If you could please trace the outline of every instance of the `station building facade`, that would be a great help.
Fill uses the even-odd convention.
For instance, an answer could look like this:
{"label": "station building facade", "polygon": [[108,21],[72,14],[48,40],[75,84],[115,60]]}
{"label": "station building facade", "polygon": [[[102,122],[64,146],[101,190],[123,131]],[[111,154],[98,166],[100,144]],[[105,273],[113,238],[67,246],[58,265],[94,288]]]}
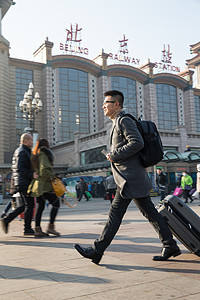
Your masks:
{"label": "station building facade", "polygon": [[[39,135],[48,139],[55,156],[55,166],[58,171],[71,175],[75,174],[79,169],[79,174],[85,172],[106,175],[106,170],[110,167],[101,153],[102,148],[109,150],[109,135],[111,123],[103,114],[102,105],[104,92],[111,89],[121,90],[125,96],[124,109],[136,117],[154,121],[160,133],[165,150],[172,150],[183,152],[188,144],[192,150],[200,150],[200,42],[190,47],[196,56],[187,61],[188,66],[186,70],[176,75],[168,73],[155,73],[155,64],[149,61],[144,65],[138,68],[122,63],[108,64],[108,55],[102,50],[98,56],[92,60],[76,55],[52,55],[53,43],[46,39],[42,45],[34,52],[34,62],[10,57],[9,51],[10,43],[0,34],[0,170],[4,177],[9,172],[13,152],[19,143],[20,136],[28,125],[28,121],[19,108],[19,104],[28,88],[30,81],[34,84],[35,90],[39,92],[43,105],[42,113],[37,115],[35,128]],[[196,69],[197,77],[197,86],[193,87],[193,69]]]}
{"label": "station building facade", "polygon": [[[56,157],[56,163],[70,166],[76,166],[89,163],[96,163],[87,159],[87,151],[103,147],[108,148],[110,121],[104,117],[102,107],[103,95],[106,90],[115,89],[122,91],[125,96],[124,106],[127,111],[137,117],[141,117],[155,122],[161,135],[165,150],[172,149],[183,152],[187,144],[192,149],[200,149],[199,141],[200,135],[200,86],[193,88],[193,71],[189,69],[177,75],[168,73],[162,73],[154,74],[154,64],[150,62],[138,68],[127,65],[119,64],[107,65],[108,55],[102,51],[94,60],[72,55],[60,55],[52,56],[53,43],[47,40],[33,53],[37,62],[13,58],[9,57],[9,43],[1,36],[0,51],[1,76],[0,87],[1,91],[0,98],[1,110],[0,114],[1,130],[0,134],[1,144],[0,164],[9,163],[13,152],[19,142],[19,138],[28,124],[19,108],[19,103],[23,98],[30,82],[34,83],[35,88],[39,93],[43,103],[43,109],[36,119],[36,129],[40,136],[44,136],[49,140]],[[193,63],[192,67],[199,68]]]}

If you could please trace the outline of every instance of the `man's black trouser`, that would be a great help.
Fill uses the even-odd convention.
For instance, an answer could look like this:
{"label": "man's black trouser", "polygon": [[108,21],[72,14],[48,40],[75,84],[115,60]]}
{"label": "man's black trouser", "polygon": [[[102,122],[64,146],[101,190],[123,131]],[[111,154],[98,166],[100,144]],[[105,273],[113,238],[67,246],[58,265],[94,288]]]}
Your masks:
{"label": "man's black trouser", "polygon": [[[107,222],[100,237],[94,243],[94,248],[97,253],[102,254],[110,244],[118,230],[122,221],[124,215],[132,199],[125,199],[120,196],[119,190],[117,190],[113,201],[111,205]],[[147,218],[154,228],[158,233],[160,239],[163,244],[163,247],[176,247],[176,243],[168,226],[160,214],[159,214],[151,200],[150,196],[141,198],[133,199],[136,205],[143,215]]]}
{"label": "man's black trouser", "polygon": [[107,191],[109,194],[109,199],[112,204],[113,201],[113,194],[115,197],[116,189],[117,188],[110,188],[112,189],[107,189]]}
{"label": "man's black trouser", "polygon": [[165,197],[165,190],[160,190],[160,201],[162,201]]}
{"label": "man's black trouser", "polygon": [[191,195],[189,194],[190,192],[190,190],[183,190],[183,193],[185,197],[185,201],[188,202],[188,196],[190,199],[191,200],[193,201],[193,199]]}
{"label": "man's black trouser", "polygon": [[86,199],[87,202],[89,200],[87,195],[86,192],[87,191],[81,190],[80,189],[80,193],[79,196],[78,201],[82,201],[81,200],[83,196],[84,195]]}
{"label": "man's black trouser", "polygon": [[22,199],[23,205],[22,205],[18,207],[5,218],[8,223],[10,222],[23,212],[25,212],[24,217],[24,224],[25,230],[29,230],[31,227],[31,223],[33,214],[34,204],[34,198],[27,195],[26,190],[27,189],[22,189],[19,191]]}

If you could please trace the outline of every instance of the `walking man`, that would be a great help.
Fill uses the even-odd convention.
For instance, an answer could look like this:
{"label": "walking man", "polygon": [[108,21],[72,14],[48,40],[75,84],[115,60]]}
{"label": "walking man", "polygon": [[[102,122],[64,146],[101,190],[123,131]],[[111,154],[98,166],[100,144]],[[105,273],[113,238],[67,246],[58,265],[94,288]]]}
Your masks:
{"label": "walking man", "polygon": [[33,178],[37,179],[38,175],[31,170],[31,160],[30,162],[31,149],[33,145],[33,139],[30,134],[24,133],[21,137],[20,141],[20,145],[15,151],[12,160],[12,169],[14,181],[14,186],[17,192],[19,192],[22,199],[23,204],[17,208],[6,217],[1,219],[2,230],[6,233],[8,233],[8,227],[10,222],[14,219],[20,214],[25,211],[24,228],[24,235],[34,235],[34,231],[31,227],[31,223],[32,219],[34,204],[34,198],[27,195],[27,189],[30,183]]}
{"label": "walking man", "polygon": [[116,189],[116,184],[114,180],[114,178],[112,172],[111,172],[109,176],[106,179],[106,185],[107,189],[106,190],[109,194],[109,199],[112,204],[113,198],[114,195],[115,197]]}
{"label": "walking man", "polygon": [[167,181],[166,179],[166,175],[163,173],[161,168],[158,168],[157,171],[156,182],[158,186],[160,194],[160,201],[162,204],[162,201],[165,197],[166,181]]}
{"label": "walking man", "polygon": [[[110,153],[108,153],[106,157],[111,163],[113,175],[117,186],[115,197],[111,205],[107,222],[99,238],[94,241],[94,245],[91,247],[85,248],[77,244],[74,245],[75,249],[83,256],[90,259],[97,264],[99,263],[105,250],[109,246],[118,230],[122,221],[124,215],[130,203],[133,199],[136,205],[144,216],[148,219],[158,233],[163,246],[162,252],[160,256],[154,256],[152,260],[168,260],[169,257],[181,255],[181,251],[177,245],[167,224],[155,208],[149,195],[151,188],[151,184],[147,173],[140,160],[139,151],[143,148],[144,144],[142,137],[138,130],[135,122],[130,117],[126,116],[123,110],[123,105],[124,97],[122,93],[118,91],[113,90],[107,92],[104,94],[105,98],[103,105],[104,115],[108,117],[112,120],[113,124],[110,137]],[[123,136],[118,134],[118,123],[120,117],[120,126]]]}
{"label": "walking man", "polygon": [[86,199],[86,201],[89,201],[88,197],[86,193],[87,189],[88,189],[87,186],[86,182],[82,179],[84,178],[80,178],[80,192],[78,201],[82,201],[81,200],[83,196],[84,195]]}

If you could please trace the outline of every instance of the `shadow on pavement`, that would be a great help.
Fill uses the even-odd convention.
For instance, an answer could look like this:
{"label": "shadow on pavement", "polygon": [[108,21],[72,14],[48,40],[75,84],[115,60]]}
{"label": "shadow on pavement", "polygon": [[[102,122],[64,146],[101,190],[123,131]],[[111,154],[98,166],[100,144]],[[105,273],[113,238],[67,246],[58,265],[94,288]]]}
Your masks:
{"label": "shadow on pavement", "polygon": [[[96,283],[103,284],[108,283],[111,281],[110,280],[103,278],[89,276],[85,276],[74,274],[68,274],[66,269],[66,274],[57,272],[43,271],[38,270],[33,268],[15,267],[11,266],[0,265],[0,277],[4,278],[5,279],[16,279],[18,280],[28,278],[34,280],[44,280],[48,281],[52,280],[58,282],[75,282],[75,281],[93,284],[98,284]],[[43,275],[42,278],[37,275]]]}
{"label": "shadow on pavement", "polygon": [[[200,270],[194,269],[179,268],[178,269],[176,264],[176,268],[173,268],[169,266],[168,268],[163,267],[163,265],[159,267],[137,266],[125,265],[105,264],[101,264],[99,265],[108,269],[112,269],[120,271],[130,271],[137,270],[159,271],[159,272],[161,271],[177,273],[192,274],[200,274]],[[169,260],[165,263],[171,264],[169,263],[176,262],[191,263],[191,261],[185,261],[187,260],[182,261],[178,260]],[[193,263],[198,263],[200,262],[193,261]]]}

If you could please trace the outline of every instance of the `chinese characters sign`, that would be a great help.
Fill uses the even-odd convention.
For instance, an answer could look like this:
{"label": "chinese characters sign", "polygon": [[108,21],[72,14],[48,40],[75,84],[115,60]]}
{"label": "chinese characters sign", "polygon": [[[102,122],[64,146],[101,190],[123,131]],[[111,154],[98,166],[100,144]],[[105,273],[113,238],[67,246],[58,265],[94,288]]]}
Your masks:
{"label": "chinese characters sign", "polygon": [[121,62],[131,64],[139,65],[140,61],[140,59],[132,57],[129,56],[128,46],[127,45],[128,39],[123,34],[123,39],[121,40],[119,40],[119,49],[117,54],[109,53],[109,57],[107,58],[114,60],[116,62]]}
{"label": "chinese characters sign", "polygon": [[81,32],[82,28],[78,29],[78,24],[76,24],[75,29],[74,31],[73,28],[72,23],[71,25],[71,30],[66,29],[67,33],[66,42],[70,41],[71,42],[80,42],[82,41],[81,36]]}
{"label": "chinese characters sign", "polygon": [[74,25],[70,24],[70,29],[66,29],[67,33],[66,37],[66,41],[63,45],[63,43],[60,43],[60,50],[65,51],[63,52],[68,52],[72,54],[83,54],[88,55],[89,53],[89,52],[88,48],[82,47],[81,46],[82,39],[81,38],[81,34],[82,28],[79,28],[78,24]]}
{"label": "chinese characters sign", "polygon": [[125,38],[125,35],[123,35],[123,39],[121,40],[119,40],[120,46],[120,50],[119,48],[120,53],[127,54],[128,54],[127,41],[129,40]]}
{"label": "chinese characters sign", "polygon": [[170,51],[170,45],[168,44],[167,50],[164,44],[164,47],[163,45],[162,56],[161,60],[158,64],[158,62],[155,62],[155,68],[158,68],[160,70],[166,72],[164,71],[180,72],[180,67],[174,66],[172,63],[172,53]]}

